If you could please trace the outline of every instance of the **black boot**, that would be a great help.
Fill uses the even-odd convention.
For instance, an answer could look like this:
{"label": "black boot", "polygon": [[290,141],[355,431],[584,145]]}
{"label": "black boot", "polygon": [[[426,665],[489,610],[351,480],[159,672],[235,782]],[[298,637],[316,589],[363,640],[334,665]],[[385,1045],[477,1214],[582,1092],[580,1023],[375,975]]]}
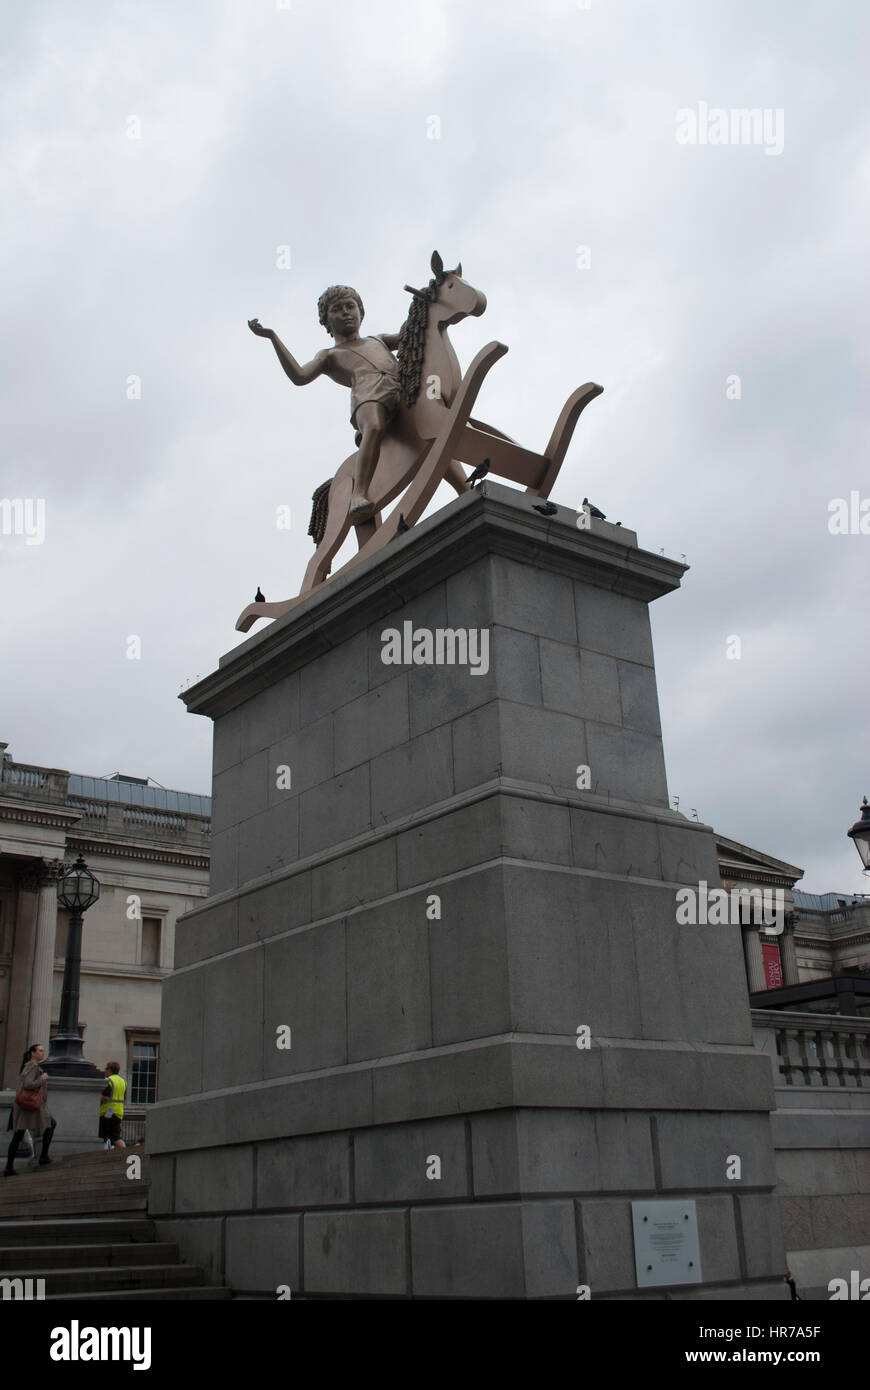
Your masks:
{"label": "black boot", "polygon": [[8,1150],[6,1167],[4,1171],[4,1176],[16,1176],[13,1165],[19,1147],[23,1138],[24,1130],[15,1130]]}
{"label": "black boot", "polygon": [[52,1127],[44,1131],[42,1139],[42,1148],[39,1160],[39,1165],[44,1165],[52,1163],[52,1159],[48,1157],[48,1150],[54,1133],[55,1125],[52,1125]]}

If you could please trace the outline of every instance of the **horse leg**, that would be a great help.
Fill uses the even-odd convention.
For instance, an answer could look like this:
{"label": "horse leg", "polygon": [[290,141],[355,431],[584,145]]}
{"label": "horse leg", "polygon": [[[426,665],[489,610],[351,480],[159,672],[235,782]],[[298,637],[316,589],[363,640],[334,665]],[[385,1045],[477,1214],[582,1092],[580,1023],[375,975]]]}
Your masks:
{"label": "horse leg", "polygon": [[379,510],[373,517],[363,522],[356,524],[355,528],[358,548],[362,549],[363,545],[370,539],[381,524],[382,518],[381,513]]}
{"label": "horse leg", "polygon": [[354,455],[342,465],[334,479],[329,493],[327,519],[323,537],[308,565],[299,595],[306,595],[322,584],[327,576],[333,557],[340,548],[350,529],[348,514],[354,484],[352,471],[346,465],[353,462]]}
{"label": "horse leg", "polygon": [[466,475],[461,465],[457,460],[453,459],[448,466],[443,479],[450,484],[460,496],[469,490],[469,486]]}

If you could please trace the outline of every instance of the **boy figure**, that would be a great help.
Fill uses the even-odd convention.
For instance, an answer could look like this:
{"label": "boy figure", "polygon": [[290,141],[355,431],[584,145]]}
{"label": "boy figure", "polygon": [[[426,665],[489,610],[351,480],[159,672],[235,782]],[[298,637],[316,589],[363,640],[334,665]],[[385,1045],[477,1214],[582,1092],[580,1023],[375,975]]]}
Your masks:
{"label": "boy figure", "polygon": [[351,389],[351,418],[358,450],[354,474],[354,486],[348,516],[354,525],[371,518],[376,509],[368,494],[385,431],[401,400],[397,363],[392,350],[398,347],[400,334],[386,334],[361,338],[359,332],[364,310],[360,294],[350,286],[330,286],[318,299],[319,321],[334,338],[334,347],[320,351],[308,364],[300,366],[274,332],[261,326],[256,318],[249,321],[248,327],[257,335],[270,339],[285,373],[295,385],[306,385],[323,374]]}

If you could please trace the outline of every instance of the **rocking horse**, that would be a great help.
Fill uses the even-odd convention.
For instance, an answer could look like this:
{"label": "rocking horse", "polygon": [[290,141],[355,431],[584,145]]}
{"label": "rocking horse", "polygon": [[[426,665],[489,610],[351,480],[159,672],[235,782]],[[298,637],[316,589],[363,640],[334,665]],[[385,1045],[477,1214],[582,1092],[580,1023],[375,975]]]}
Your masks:
{"label": "rocking horse", "polygon": [[[447,329],[468,316],[480,316],[486,308],[486,296],[463,279],[461,263],[447,271],[437,251],[431,258],[432,279],[424,291],[404,286],[412,296],[411,310],[398,338],[398,389],[402,398],[383,431],[367,492],[370,516],[351,504],[357,495],[362,448],[349,455],[332,478],[315,492],[310,531],[317,544],[298,597],[279,602],[255,602],[246,607],[235,624],[238,631],[248,632],[258,618],[279,618],[328,581],[331,562],[354,525],[359,552],[336,572],[337,576],[378,552],[419,519],[442,481],[448,481],[460,494],[469,488],[461,463],[475,467],[489,459],[489,472],[522,485],[530,496],[545,500],[554,485],[581,412],[604,388],[591,382],[577,389],[564,405],[543,455],[525,449],[500,431],[470,416],[489,368],[509,350],[506,345],[494,341],[481,348],[463,378]],[[299,368],[280,345],[295,372],[282,361],[290,378],[302,384],[325,368],[311,364],[311,373]],[[380,512],[401,493],[401,500],[385,520]],[[275,336],[252,320],[249,326],[261,336]]]}

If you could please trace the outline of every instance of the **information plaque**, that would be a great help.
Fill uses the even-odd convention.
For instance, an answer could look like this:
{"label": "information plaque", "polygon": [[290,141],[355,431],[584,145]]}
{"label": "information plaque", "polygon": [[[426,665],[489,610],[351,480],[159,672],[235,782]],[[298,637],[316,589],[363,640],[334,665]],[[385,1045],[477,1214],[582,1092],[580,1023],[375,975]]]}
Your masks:
{"label": "information plaque", "polygon": [[697,1225],[696,1205],[694,1200],[632,1201],[632,1212],[637,1286],[644,1287],[698,1283],[702,1278]]}

